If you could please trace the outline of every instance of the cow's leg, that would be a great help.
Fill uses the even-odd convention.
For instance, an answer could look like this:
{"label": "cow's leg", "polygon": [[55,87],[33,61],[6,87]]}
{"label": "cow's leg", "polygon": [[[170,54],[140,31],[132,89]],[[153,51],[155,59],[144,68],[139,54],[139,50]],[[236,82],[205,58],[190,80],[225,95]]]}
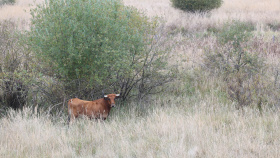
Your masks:
{"label": "cow's leg", "polygon": [[72,121],[73,123],[73,118],[74,120],[73,115],[70,115],[69,113],[68,118],[68,124],[69,126]]}
{"label": "cow's leg", "polygon": [[72,113],[71,112],[68,116],[68,124],[69,124],[75,120],[78,116],[78,114]]}

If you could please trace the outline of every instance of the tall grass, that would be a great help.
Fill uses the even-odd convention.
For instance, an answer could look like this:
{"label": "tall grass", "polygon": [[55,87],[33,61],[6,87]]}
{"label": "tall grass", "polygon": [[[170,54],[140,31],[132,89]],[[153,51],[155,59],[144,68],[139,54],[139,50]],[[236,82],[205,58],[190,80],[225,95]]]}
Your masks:
{"label": "tall grass", "polygon": [[257,111],[248,108],[241,112],[228,107],[217,102],[217,99],[209,96],[199,102],[193,103],[189,100],[182,97],[175,98],[171,101],[158,99],[151,103],[152,107],[144,115],[139,108],[128,108],[125,113],[120,107],[113,110],[113,114],[108,121],[102,122],[92,121],[85,119],[78,119],[69,127],[65,124],[66,118],[56,118],[56,121],[52,121],[52,117],[45,113],[33,112],[29,107],[20,112],[10,111],[8,115],[0,120],[0,157],[111,157],[219,157],[280,157],[279,145],[280,143],[279,115],[275,112],[266,109],[261,117]]}
{"label": "tall grass", "polygon": [[11,20],[15,22],[16,22],[20,29],[21,28],[28,29],[29,27],[30,17],[31,19],[30,10],[32,8],[36,6],[34,5],[44,2],[44,0],[16,0],[15,4],[11,5],[6,5],[0,6],[0,20]]}
{"label": "tall grass", "polygon": [[211,11],[211,14],[198,14],[186,13],[177,9],[173,8],[171,5],[170,0],[143,0],[139,1],[131,0],[124,0],[125,4],[134,6],[138,8],[146,11],[149,16],[158,16],[163,17],[166,21],[168,26],[172,28],[183,28],[190,31],[202,31],[210,27],[220,27],[229,20],[239,20],[244,21],[251,22],[257,25],[260,25],[260,29],[264,29],[265,25],[268,23],[273,23],[279,19],[280,15],[278,14],[280,7],[280,2],[277,0],[268,0],[264,1],[254,0],[224,0],[222,6],[218,9]]}
{"label": "tall grass", "polygon": [[[219,27],[230,19],[235,20],[248,21],[259,25],[259,29],[265,29],[266,24],[275,23],[280,17],[278,13],[280,8],[280,2],[277,0],[268,0],[264,1],[256,0],[225,0],[222,6],[218,9],[211,12],[211,14],[207,14],[203,15],[199,14],[194,14],[186,13],[177,9],[173,8],[169,0],[143,0],[139,1],[135,0],[124,0],[124,3],[145,11],[147,15],[152,16],[156,16],[163,17],[167,23],[168,27],[175,28],[183,28],[186,30],[194,31],[197,30],[202,30],[206,29],[210,27]],[[5,5],[0,8],[0,20],[8,19],[21,20],[29,21],[30,17],[30,8],[34,7],[34,2],[37,4],[44,2],[44,0],[17,0],[15,5]],[[33,6],[30,6],[31,3]]]}

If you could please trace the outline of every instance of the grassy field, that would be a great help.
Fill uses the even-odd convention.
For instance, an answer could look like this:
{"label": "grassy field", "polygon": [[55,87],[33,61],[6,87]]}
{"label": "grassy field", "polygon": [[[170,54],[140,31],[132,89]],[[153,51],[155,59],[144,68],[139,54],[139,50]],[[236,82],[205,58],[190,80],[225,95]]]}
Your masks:
{"label": "grassy field", "polygon": [[[225,86],[220,79],[200,70],[204,57],[204,48],[214,46],[216,42],[216,38],[209,30],[222,28],[225,23],[232,20],[237,20],[250,23],[254,25],[255,45],[250,46],[251,51],[260,51],[265,59],[270,76],[267,80],[273,80],[274,73],[279,69],[279,62],[280,46],[279,42],[273,40],[279,38],[280,24],[280,0],[225,0],[221,8],[214,10],[209,14],[196,14],[186,13],[173,8],[169,0],[124,0],[125,5],[130,5],[142,10],[150,17],[159,16],[165,21],[164,29],[166,33],[172,34],[174,45],[169,63],[179,63],[179,79],[171,83],[166,92],[150,97],[149,102],[137,103],[133,102],[113,109],[109,119],[104,122],[97,122],[84,119],[78,119],[69,128],[66,124],[67,120],[66,116],[51,116],[46,112],[39,109],[25,108],[21,111],[10,110],[7,115],[0,119],[0,157],[107,157],[207,157],[211,158],[238,157],[280,157],[280,124],[279,105],[272,107],[264,105],[261,111],[253,107],[246,107],[242,110],[235,109],[236,102],[230,101],[224,90]],[[21,28],[28,29],[30,16],[29,14],[30,4],[34,4],[34,0],[18,0],[14,6],[7,5],[0,7],[0,21],[11,19]],[[37,5],[44,0],[36,0]]]}
{"label": "grassy field", "polygon": [[280,134],[279,129],[279,116],[277,112],[266,110],[261,117],[257,111],[252,109],[247,109],[242,112],[235,110],[229,105],[219,104],[215,97],[209,97],[199,102],[197,97],[194,102],[190,99],[186,99],[182,97],[171,97],[172,101],[166,100],[161,97],[149,104],[150,107],[144,111],[132,105],[135,108],[116,108],[108,121],[104,122],[95,122],[85,119],[79,119],[74,124],[69,127],[65,124],[66,118],[59,117],[53,118],[46,114],[32,113],[31,109],[25,109],[21,112],[17,112],[11,111],[7,117],[1,119],[0,143],[1,147],[0,152],[1,157],[107,157],[279,157]]}

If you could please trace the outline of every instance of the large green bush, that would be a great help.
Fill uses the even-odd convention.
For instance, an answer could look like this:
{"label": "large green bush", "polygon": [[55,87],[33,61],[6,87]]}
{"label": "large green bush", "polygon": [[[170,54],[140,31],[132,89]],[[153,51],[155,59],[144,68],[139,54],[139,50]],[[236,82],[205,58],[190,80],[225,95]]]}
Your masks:
{"label": "large green bush", "polygon": [[[105,88],[105,93],[109,92],[117,91],[122,93],[123,99],[133,92],[139,97],[139,93],[149,92],[156,87],[161,85],[167,81],[169,73],[164,70],[166,66],[166,50],[158,49],[157,44],[163,36],[159,36],[157,28],[158,24],[156,20],[150,19],[134,8],[125,6],[118,0],[83,0],[79,1],[75,0],[50,0],[32,10],[32,24],[30,30],[27,34],[28,38],[27,40],[31,49],[41,61],[40,65],[51,71],[47,73],[65,83],[67,93],[78,96],[85,95],[90,92],[100,91]],[[82,96],[86,98],[90,96]]]}
{"label": "large green bush", "polygon": [[196,12],[206,12],[216,8],[219,8],[221,6],[222,2],[222,0],[171,0],[172,4],[175,8],[178,8],[185,11]]}

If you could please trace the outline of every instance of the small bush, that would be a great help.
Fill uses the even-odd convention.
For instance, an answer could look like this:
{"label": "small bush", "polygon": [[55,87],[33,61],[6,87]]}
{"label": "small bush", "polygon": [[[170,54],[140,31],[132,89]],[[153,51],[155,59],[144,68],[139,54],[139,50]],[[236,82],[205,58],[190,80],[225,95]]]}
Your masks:
{"label": "small bush", "polygon": [[262,98],[260,97],[262,84],[262,70],[265,66],[262,58],[256,53],[246,51],[248,41],[252,36],[251,32],[254,28],[246,23],[236,21],[232,23],[227,23],[217,35],[217,46],[212,50],[207,52],[205,61],[208,68],[213,72],[218,74],[222,76],[228,88],[228,93],[230,98],[238,102],[237,108],[241,108],[252,103],[260,104],[262,102]]}
{"label": "small bush", "polygon": [[222,0],[171,0],[172,4],[175,8],[178,8],[184,11],[195,12],[206,12],[216,8],[219,8],[221,6],[222,2]]}
{"label": "small bush", "polygon": [[24,60],[23,49],[19,44],[19,40],[16,32],[17,28],[14,22],[10,21],[2,21],[0,24],[0,99],[1,105],[3,109],[10,108],[16,109],[21,108],[25,105],[26,101],[26,97],[28,90],[27,86],[24,82],[24,80],[21,76],[19,72],[24,70],[23,65],[27,64]]}
{"label": "small bush", "polygon": [[9,4],[13,4],[17,1],[15,0],[0,0],[0,7],[2,5]]}
{"label": "small bush", "polygon": [[[61,87],[58,83],[47,77],[42,76],[39,71],[44,71],[39,69],[37,63],[35,65],[34,57],[30,53],[21,40],[21,36],[22,34],[18,31],[22,28],[18,28],[14,22],[10,20],[0,21],[0,111],[4,112],[10,108],[17,109],[21,109],[25,106],[28,105],[28,106],[32,105],[46,108],[46,104],[48,109],[51,105],[56,105],[59,100],[64,97],[60,91],[58,91]],[[58,107],[51,106],[54,109]]]}
{"label": "small bush", "polygon": [[226,23],[218,34],[217,37],[219,43],[224,44],[231,44],[231,45],[234,49],[238,49],[242,47],[241,44],[245,42],[252,37],[252,32],[254,29],[254,25],[250,23],[238,21],[234,21]]}

